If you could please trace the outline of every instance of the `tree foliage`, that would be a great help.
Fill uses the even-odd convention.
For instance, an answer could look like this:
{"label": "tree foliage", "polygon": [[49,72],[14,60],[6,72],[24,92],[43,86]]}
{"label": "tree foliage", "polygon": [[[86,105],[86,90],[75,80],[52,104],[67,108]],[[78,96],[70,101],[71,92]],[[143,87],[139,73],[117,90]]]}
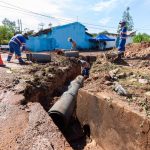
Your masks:
{"label": "tree foliage", "polygon": [[10,21],[9,19],[5,18],[2,22],[4,26],[8,27],[11,32],[15,33],[16,29],[16,25],[15,21]]}
{"label": "tree foliage", "polygon": [[99,34],[95,33],[91,33],[92,35],[92,37],[95,37]]}
{"label": "tree foliage", "polygon": [[98,34],[100,35],[101,34],[105,34],[110,33],[106,30],[103,31]]}
{"label": "tree foliage", "polygon": [[122,19],[126,21],[127,23],[127,25],[128,31],[132,31],[134,29],[134,25],[133,21],[132,16],[131,17],[129,10],[130,12],[130,7],[127,7],[125,11],[123,13]]}
{"label": "tree foliage", "polygon": [[149,35],[145,33],[141,34],[140,32],[139,34],[133,37],[133,42],[135,43],[139,43],[143,41],[146,42],[150,42],[150,35]]}
{"label": "tree foliage", "polygon": [[34,30],[30,30],[26,32],[28,35],[33,35],[34,34]]}
{"label": "tree foliage", "polygon": [[13,35],[13,33],[8,27],[8,26],[1,25],[0,28],[0,44],[4,44],[8,43],[8,42]]}

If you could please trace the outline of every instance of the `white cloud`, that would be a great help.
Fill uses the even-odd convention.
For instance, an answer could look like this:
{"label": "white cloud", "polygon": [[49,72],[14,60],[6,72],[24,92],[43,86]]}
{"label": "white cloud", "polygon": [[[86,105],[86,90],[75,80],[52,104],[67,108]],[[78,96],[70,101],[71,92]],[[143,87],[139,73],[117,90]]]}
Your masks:
{"label": "white cloud", "polygon": [[8,3],[25,9],[28,10],[42,14],[52,17],[61,18],[65,19],[65,20],[59,20],[52,18],[48,18],[32,14],[33,13],[29,13],[21,12],[24,10],[18,11],[15,10],[2,7],[0,7],[0,21],[1,21],[5,18],[7,18],[13,21],[17,21],[17,19],[21,19],[23,23],[23,26],[26,27],[33,29],[37,28],[39,23],[44,22],[46,25],[50,23],[50,22],[54,25],[64,24],[64,21],[67,20],[72,20],[72,18],[69,18],[65,16],[64,12],[65,12],[64,10],[70,6],[72,2],[72,0],[43,0],[45,1],[37,0],[3,0],[4,4],[0,2],[0,5],[8,7],[12,7],[16,9],[19,9],[17,8],[12,6],[4,3]]}
{"label": "white cloud", "polygon": [[111,20],[113,18],[110,17],[106,17],[108,18],[103,18],[100,20],[99,21],[100,24],[104,26],[108,24]]}
{"label": "white cloud", "polygon": [[126,7],[130,5],[132,3],[136,1],[134,0],[101,0],[97,3],[96,3],[92,6],[92,10],[96,11],[97,12],[105,11],[108,12],[112,10],[118,6],[121,7],[119,6],[124,7],[125,6]]}
{"label": "white cloud", "polygon": [[111,9],[116,5],[117,0],[101,0],[101,1],[95,4],[94,5],[92,9],[95,11],[99,12],[104,10]]}
{"label": "white cloud", "polygon": [[[39,23],[43,22],[45,24],[44,28],[46,28],[49,23],[52,23],[52,26],[65,24],[77,20],[77,16],[79,17],[79,21],[81,17],[81,22],[89,22],[89,23],[93,22],[93,18],[99,17],[100,19],[100,16],[106,16],[106,18],[101,18],[103,19],[98,22],[102,25],[106,24],[111,20],[110,15],[111,17],[110,12],[118,7],[124,7],[121,9],[124,9],[126,5],[132,2],[137,0],[95,0],[93,1],[91,0],[40,0],[2,0],[3,2],[7,2],[12,4],[26,9],[35,12],[58,18],[60,19],[48,18],[31,14],[27,13],[24,13],[9,9],[1,7],[0,8],[0,21],[1,23],[2,19],[7,18],[11,20],[12,21],[17,21],[17,19],[21,19],[23,24],[23,28],[37,29]],[[96,12],[100,12],[103,11],[104,10],[101,14]],[[5,5],[1,3],[0,1],[0,5]],[[94,2],[98,1],[98,4]],[[90,18],[92,13],[92,18]],[[105,15],[102,14],[105,13]],[[72,17],[67,17],[70,16]]]}

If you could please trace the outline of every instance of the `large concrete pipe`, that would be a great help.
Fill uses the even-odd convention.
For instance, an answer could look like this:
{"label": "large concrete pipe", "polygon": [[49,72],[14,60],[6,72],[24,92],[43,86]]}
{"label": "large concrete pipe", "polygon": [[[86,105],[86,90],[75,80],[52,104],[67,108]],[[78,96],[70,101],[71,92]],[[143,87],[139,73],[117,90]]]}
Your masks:
{"label": "large concrete pipe", "polygon": [[45,63],[51,62],[51,58],[50,54],[46,54],[36,53],[29,53],[31,54],[26,54],[27,60],[34,62]]}
{"label": "large concrete pipe", "polygon": [[74,98],[76,98],[78,91],[78,89],[82,86],[83,80],[83,76],[82,78],[78,78],[78,76],[74,81],[73,80],[68,88],[68,93],[74,96]]}
{"label": "large concrete pipe", "polygon": [[64,56],[69,57],[79,57],[79,51],[65,51],[64,54]]}
{"label": "large concrete pipe", "polygon": [[49,111],[50,112],[48,112],[51,117],[57,126],[62,130],[66,128],[69,122],[74,110],[76,102],[76,98],[79,88],[82,86],[84,78],[82,77],[84,76],[78,76],[70,85],[68,91],[64,92],[64,93],[61,97],[52,107]]}

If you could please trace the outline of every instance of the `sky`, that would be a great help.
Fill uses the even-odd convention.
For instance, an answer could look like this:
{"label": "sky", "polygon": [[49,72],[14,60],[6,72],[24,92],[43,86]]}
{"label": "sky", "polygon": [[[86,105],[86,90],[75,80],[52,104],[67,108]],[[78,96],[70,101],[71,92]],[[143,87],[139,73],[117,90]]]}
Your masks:
{"label": "sky", "polygon": [[89,33],[98,33],[106,30],[112,33],[116,33],[119,22],[122,18],[123,13],[129,5],[130,9],[130,15],[132,16],[135,30],[138,32],[150,34],[150,0],[0,0],[0,24],[5,17],[12,21],[16,21],[16,23],[19,18],[22,21],[23,29],[27,28],[31,30],[37,31],[41,27],[40,24],[43,24],[43,28],[48,28],[48,24],[50,23],[54,26],[66,24],[71,23],[77,21],[85,25]]}

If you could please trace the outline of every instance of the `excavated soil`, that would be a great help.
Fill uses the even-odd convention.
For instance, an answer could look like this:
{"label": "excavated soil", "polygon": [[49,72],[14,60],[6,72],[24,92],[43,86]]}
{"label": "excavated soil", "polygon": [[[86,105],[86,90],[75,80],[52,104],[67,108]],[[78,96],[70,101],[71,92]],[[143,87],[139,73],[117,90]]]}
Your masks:
{"label": "excavated soil", "polygon": [[[76,59],[71,59],[53,54],[52,55],[52,62],[45,64],[33,64],[21,66],[14,59],[12,63],[6,63],[6,68],[1,68],[0,75],[0,121],[0,150],[16,150],[14,149],[23,150],[27,150],[34,149],[39,150],[44,149],[42,150],[54,149],[58,150],[63,149],[71,149],[69,144],[60,131],[53,122],[46,111],[51,107],[58,98],[67,88],[66,88],[71,80],[73,80],[81,71]],[[7,59],[4,53],[2,56],[3,60]]]}
{"label": "excavated soil", "polygon": [[128,150],[132,149],[141,150],[150,150],[150,75],[150,43],[141,43],[139,44],[135,44],[127,45],[126,49],[125,58],[120,62],[117,61],[117,51],[116,49],[99,54],[96,61],[93,64],[90,71],[90,77],[84,81],[84,87],[79,91],[77,101],[77,116],[82,125],[88,125],[91,130],[91,138],[96,141],[97,145],[100,145],[103,149],[110,150]]}
{"label": "excavated soil", "polygon": [[[117,57],[117,56],[114,50],[108,52],[104,54],[100,54],[97,58],[97,60],[93,65],[90,71],[90,78],[85,81],[84,88],[82,89],[85,89],[89,91],[94,93],[103,91],[110,92],[119,99],[123,101],[125,101],[130,105],[134,106],[135,109],[139,110],[140,114],[142,111],[146,116],[150,116],[150,75],[149,77],[150,71],[150,43],[139,43],[141,44],[136,44],[128,45],[126,49],[125,57],[121,63],[116,63],[115,59],[113,58]],[[117,82],[120,85],[126,90],[127,94],[128,95],[122,96],[124,95],[119,95],[115,90],[115,86]]]}
{"label": "excavated soil", "polygon": [[[116,145],[118,145],[118,149],[127,149],[123,147],[127,144],[128,140],[123,138],[120,139],[118,134],[116,132],[117,129],[120,133],[120,129],[127,139],[129,135],[125,135],[130,129],[125,128],[125,123],[131,119],[133,119],[128,126],[132,128],[132,135],[138,134],[134,132],[135,127],[137,127],[136,123],[139,123],[137,114],[134,121],[134,115],[130,116],[130,112],[134,111],[147,121],[140,125],[145,127],[141,132],[140,139],[141,143],[145,141],[143,150],[148,150],[150,146],[149,141],[149,132],[150,110],[150,47],[149,43],[142,43],[140,44],[132,44],[127,46],[125,57],[119,65],[115,59],[117,57],[116,50],[105,52],[97,55],[97,60],[93,63],[95,56],[94,57],[83,55],[87,60],[90,58],[91,65],[90,76],[84,83],[81,93],[79,91],[79,99],[85,104],[79,106],[81,111],[79,113],[84,122],[88,121],[87,115],[94,119],[90,122],[94,128],[95,135],[104,135],[99,139],[91,139],[90,135],[84,140],[80,139],[81,143],[77,142],[72,143],[76,149],[96,149],[100,150],[106,147],[106,149],[116,149]],[[70,59],[58,55],[52,54],[52,59],[53,61],[47,64],[34,64],[23,66],[18,65],[14,59],[12,63],[6,63],[7,67],[1,68],[0,77],[0,135],[1,133],[0,142],[0,150],[16,150],[14,149],[23,150],[41,150],[54,149],[58,150],[65,149],[72,149],[67,141],[48,115],[46,111],[52,106],[59,97],[67,88],[69,82],[75,78],[81,71],[76,59]],[[95,95],[100,95],[110,106],[105,109],[105,102],[101,104],[98,104],[98,100],[92,100]],[[117,120],[117,114],[120,121],[122,120],[123,129],[121,127],[113,130],[111,125]],[[111,110],[113,106],[113,101],[123,108],[117,108],[116,114]],[[97,117],[99,117],[101,122],[104,118],[102,129],[99,128],[100,124],[97,124]],[[99,116],[104,112],[99,111],[97,105],[101,106],[107,115]],[[89,108],[88,108],[86,100],[90,98],[91,97]],[[127,150],[135,144],[136,143],[129,143]],[[104,133],[107,126],[110,132]],[[77,129],[71,133],[77,134],[78,129]],[[106,144],[99,144],[101,139]],[[114,134],[117,139],[112,141]],[[93,94],[92,96],[83,92],[82,91]],[[125,112],[125,106],[127,109],[127,117]],[[95,108],[95,115],[91,110]],[[119,148],[118,141],[122,144]],[[124,115],[126,116],[126,119],[122,119]],[[111,147],[111,142],[113,142],[113,147]],[[116,120],[112,119],[115,115]],[[3,55],[3,60],[5,59],[5,55]],[[104,123],[110,123],[110,126],[106,124]],[[113,113],[107,118],[111,112]],[[121,115],[118,114],[122,111]],[[74,130],[75,128],[69,129]]]}

